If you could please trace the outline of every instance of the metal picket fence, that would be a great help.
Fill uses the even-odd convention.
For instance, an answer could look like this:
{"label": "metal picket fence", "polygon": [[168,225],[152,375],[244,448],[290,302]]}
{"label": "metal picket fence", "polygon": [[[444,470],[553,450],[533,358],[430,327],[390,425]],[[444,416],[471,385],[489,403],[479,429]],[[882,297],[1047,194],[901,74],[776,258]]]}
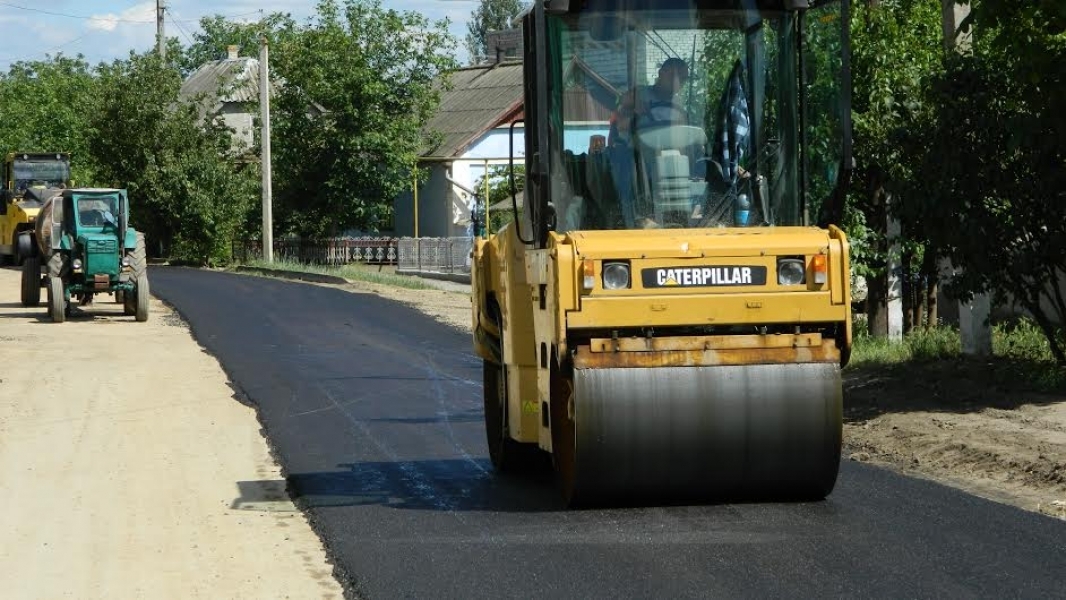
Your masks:
{"label": "metal picket fence", "polygon": [[397,273],[434,273],[456,275],[470,275],[470,255],[474,240],[468,237],[424,238],[412,238],[404,237],[397,240]]}
{"label": "metal picket fence", "polygon": [[[274,259],[310,264],[337,266],[352,263],[362,263],[378,265],[392,265],[397,263],[397,239],[389,237],[364,237],[360,238],[336,238],[324,240],[303,240],[291,238],[274,240]],[[257,240],[247,240],[233,243],[233,257],[241,262],[262,258],[261,242]]]}

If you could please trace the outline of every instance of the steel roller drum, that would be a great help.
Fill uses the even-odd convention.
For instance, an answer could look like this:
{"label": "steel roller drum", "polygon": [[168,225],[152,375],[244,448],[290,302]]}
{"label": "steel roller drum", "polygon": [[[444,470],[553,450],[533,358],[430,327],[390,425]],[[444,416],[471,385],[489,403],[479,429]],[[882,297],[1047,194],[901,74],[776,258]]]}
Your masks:
{"label": "steel roller drum", "polygon": [[602,499],[715,497],[722,498],[824,498],[835,485],[840,459],[842,423],[842,391],[839,365],[828,363],[727,366],[575,369],[573,385],[573,449],[569,485],[563,484],[573,503]]}

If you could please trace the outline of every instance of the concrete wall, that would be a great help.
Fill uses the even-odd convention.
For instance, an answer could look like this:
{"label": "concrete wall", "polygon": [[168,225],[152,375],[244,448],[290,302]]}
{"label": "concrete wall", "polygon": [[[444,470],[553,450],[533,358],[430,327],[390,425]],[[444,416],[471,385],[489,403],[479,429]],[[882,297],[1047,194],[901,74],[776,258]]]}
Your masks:
{"label": "concrete wall", "polygon": [[[451,222],[449,190],[451,186],[444,178],[445,168],[443,164],[432,165],[430,177],[419,189],[419,229],[418,234],[422,237],[447,237],[461,234],[456,232],[458,228]],[[402,194],[395,202],[394,231],[389,233],[398,237],[409,237],[414,235],[414,205],[412,192],[408,191]]]}
{"label": "concrete wall", "polygon": [[232,148],[236,151],[245,151],[254,145],[255,117],[250,111],[248,106],[236,103],[224,103],[219,115],[227,126],[234,130]]}

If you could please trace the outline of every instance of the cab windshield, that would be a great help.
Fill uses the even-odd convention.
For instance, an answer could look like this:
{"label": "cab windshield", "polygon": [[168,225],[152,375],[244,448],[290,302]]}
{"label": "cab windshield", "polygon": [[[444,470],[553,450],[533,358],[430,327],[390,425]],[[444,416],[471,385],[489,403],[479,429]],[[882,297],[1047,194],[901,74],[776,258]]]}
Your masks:
{"label": "cab windshield", "polygon": [[118,227],[117,206],[118,198],[113,196],[101,196],[88,198],[83,197],[76,200],[79,223],[85,227],[102,227],[106,225]]}
{"label": "cab windshield", "polygon": [[12,167],[15,190],[20,192],[32,187],[60,187],[70,180],[70,166],[68,161],[54,159],[31,159],[25,160],[21,159],[13,161]]}
{"label": "cab windshield", "polygon": [[[808,201],[819,204],[833,187],[832,171],[818,166],[819,185],[808,186],[805,181],[814,162],[833,164],[841,127],[832,112],[839,109],[839,60],[825,56],[839,51],[840,34],[808,37],[821,60],[808,59],[805,78],[800,77],[799,17],[792,11],[758,9],[755,2],[737,1],[732,9],[643,10],[627,12],[604,10],[548,16],[547,27],[551,72],[550,131],[554,213],[559,231],[609,229],[745,227],[806,224]],[[800,93],[818,87],[818,106],[805,106]],[[812,22],[826,30],[839,26],[839,20],[820,15]],[[819,156],[804,156],[804,147],[822,148]],[[804,117],[820,127],[805,135]]]}

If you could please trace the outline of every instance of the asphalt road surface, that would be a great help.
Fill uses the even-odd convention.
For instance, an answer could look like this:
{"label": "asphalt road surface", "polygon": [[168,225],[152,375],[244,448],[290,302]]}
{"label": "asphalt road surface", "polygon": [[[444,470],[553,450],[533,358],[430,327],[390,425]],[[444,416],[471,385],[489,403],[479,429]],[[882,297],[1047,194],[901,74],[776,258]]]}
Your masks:
{"label": "asphalt road surface", "polygon": [[[951,598],[1066,597],[1066,523],[981,499],[930,482],[903,477],[875,467],[845,461],[835,491],[824,503],[761,503],[565,510],[548,475],[523,479],[499,478],[491,472],[482,426],[480,361],[471,353],[469,337],[407,307],[372,295],[271,279],[186,269],[152,268],[153,291],[183,314],[201,343],[220,360],[229,375],[254,404],[294,494],[327,547],[342,580],[359,596],[373,598],[643,598],[832,597]],[[240,481],[251,496],[263,486]]]}

